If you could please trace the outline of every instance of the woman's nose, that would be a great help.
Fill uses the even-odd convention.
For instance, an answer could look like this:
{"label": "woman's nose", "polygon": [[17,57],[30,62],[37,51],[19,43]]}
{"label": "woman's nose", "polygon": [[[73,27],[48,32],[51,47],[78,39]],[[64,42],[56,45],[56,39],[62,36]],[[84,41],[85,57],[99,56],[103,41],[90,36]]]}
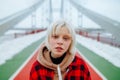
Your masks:
{"label": "woman's nose", "polygon": [[59,38],[58,40],[58,44],[63,44],[63,42],[62,38]]}

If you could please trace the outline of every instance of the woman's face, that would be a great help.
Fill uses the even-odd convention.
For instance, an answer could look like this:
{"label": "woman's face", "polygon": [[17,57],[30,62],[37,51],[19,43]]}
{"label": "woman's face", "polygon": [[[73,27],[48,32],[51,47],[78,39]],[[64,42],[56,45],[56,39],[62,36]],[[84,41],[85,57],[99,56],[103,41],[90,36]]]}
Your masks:
{"label": "woman's face", "polygon": [[68,49],[69,48],[72,41],[71,35],[66,27],[63,27],[59,30],[61,31],[57,34],[52,34],[54,35],[50,36],[49,41],[49,46],[52,53],[52,57],[56,58],[62,56]]}

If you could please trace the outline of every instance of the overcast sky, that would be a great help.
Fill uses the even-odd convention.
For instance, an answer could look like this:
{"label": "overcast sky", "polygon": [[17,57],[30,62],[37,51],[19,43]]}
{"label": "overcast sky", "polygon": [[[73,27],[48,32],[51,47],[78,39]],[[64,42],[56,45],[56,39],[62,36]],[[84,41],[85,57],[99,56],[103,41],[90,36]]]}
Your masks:
{"label": "overcast sky", "polygon": [[[120,18],[119,13],[120,15],[120,10],[119,6],[120,8],[119,2],[120,4],[120,0],[76,0],[77,2],[81,4],[85,7],[96,12],[98,12],[98,13],[108,17],[112,19],[116,20],[120,22]],[[29,7],[30,6],[40,0],[2,0],[0,3],[0,20],[4,18],[5,18],[5,17],[17,12]],[[48,27],[48,23],[47,22],[49,16],[48,12],[49,4],[49,0],[45,0],[47,1],[43,4],[42,5],[36,12],[36,27]],[[64,0],[65,2],[63,3],[65,3],[64,7],[68,12],[69,13],[65,12],[65,17],[66,17],[76,26],[78,26],[79,21],[78,18],[78,12],[74,7],[70,7],[71,5],[66,1],[68,0]],[[87,17],[83,16],[83,27],[88,27],[99,28],[100,26],[93,22],[89,19]],[[18,27],[31,27],[31,16],[32,15],[28,16],[28,18],[22,21],[17,25],[15,26]],[[59,8],[60,4],[56,3],[61,1],[59,0],[52,0],[52,5],[53,5],[52,7],[54,8]],[[55,10],[53,14],[53,19],[60,18],[59,15],[59,11],[56,11],[56,9]]]}

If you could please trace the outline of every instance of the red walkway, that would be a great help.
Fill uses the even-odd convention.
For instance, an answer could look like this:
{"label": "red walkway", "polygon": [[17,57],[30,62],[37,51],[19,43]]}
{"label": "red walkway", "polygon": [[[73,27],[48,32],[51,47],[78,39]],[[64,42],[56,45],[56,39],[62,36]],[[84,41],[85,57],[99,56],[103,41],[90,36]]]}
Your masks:
{"label": "red walkway", "polygon": [[[29,77],[31,66],[36,59],[37,55],[37,51],[35,54],[30,60],[19,73],[15,76],[14,80],[29,80]],[[101,80],[103,79],[99,76],[101,75],[98,75],[92,67],[88,64],[87,64],[91,74],[92,80]],[[78,55],[80,56],[79,53]]]}

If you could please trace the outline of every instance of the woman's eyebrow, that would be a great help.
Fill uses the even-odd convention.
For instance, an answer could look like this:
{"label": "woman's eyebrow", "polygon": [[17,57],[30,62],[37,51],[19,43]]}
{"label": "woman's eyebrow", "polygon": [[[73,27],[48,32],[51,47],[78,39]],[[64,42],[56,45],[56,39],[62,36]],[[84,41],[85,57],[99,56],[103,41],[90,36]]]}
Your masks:
{"label": "woman's eyebrow", "polygon": [[69,35],[63,35],[69,37],[71,36]]}

